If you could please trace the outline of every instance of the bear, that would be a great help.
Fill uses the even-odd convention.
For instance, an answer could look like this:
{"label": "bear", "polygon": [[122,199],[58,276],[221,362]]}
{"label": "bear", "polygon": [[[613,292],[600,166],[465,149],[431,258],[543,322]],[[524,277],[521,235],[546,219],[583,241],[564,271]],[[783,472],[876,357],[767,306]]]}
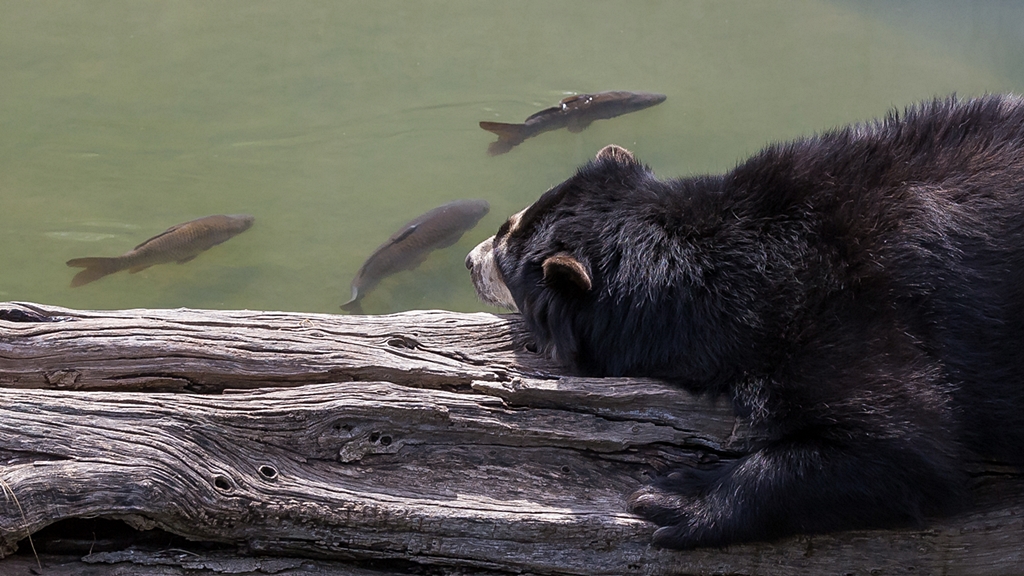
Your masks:
{"label": "bear", "polygon": [[511,218],[469,254],[466,262],[481,300],[519,312],[538,348],[579,375],[653,377],[708,397],[724,397],[766,439],[739,458],[708,469],[673,470],[628,497],[629,510],[657,524],[652,543],[670,548],[720,547],[799,534],[923,525],[928,519],[957,512],[970,505],[968,461],[986,458],[1017,466],[1024,464],[1024,99],[1013,95],[989,95],[971,99],[939,98],[888,113],[886,117],[768,146],[726,173],[661,180],[628,150],[612,145]]}

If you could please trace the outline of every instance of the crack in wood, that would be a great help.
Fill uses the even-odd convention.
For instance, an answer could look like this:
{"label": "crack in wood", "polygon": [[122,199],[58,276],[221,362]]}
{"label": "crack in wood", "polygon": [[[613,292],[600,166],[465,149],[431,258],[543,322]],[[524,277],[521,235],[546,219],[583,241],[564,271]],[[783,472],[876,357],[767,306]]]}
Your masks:
{"label": "crack in wood", "polygon": [[[853,532],[682,553],[651,548],[652,525],[625,512],[625,497],[659,473],[681,467],[709,466],[736,456],[759,439],[737,421],[731,410],[651,379],[580,379],[526,350],[522,324],[516,317],[428,312],[369,317],[188,310],[82,311],[7,303],[0,310],[30,310],[43,317],[73,317],[69,324],[0,321],[0,380],[7,389],[0,404],[0,481],[23,503],[24,520],[10,499],[0,498],[0,555],[12,553],[23,534],[69,518],[119,518],[142,530],[160,529],[184,538],[227,545],[241,553],[317,562],[349,560],[407,562],[410,569],[448,574],[478,571],[543,574],[750,574],[770,571],[787,574],[894,572],[911,568],[918,573],[1011,573],[1024,562],[1024,481],[1019,470],[982,462],[975,473],[979,506],[961,516],[940,521],[923,530]],[[90,559],[120,565],[134,561],[130,551]],[[190,555],[163,553],[168,566],[184,566]],[[209,559],[225,556],[201,555],[191,566],[221,566]],[[330,337],[280,337],[314,329]]]}

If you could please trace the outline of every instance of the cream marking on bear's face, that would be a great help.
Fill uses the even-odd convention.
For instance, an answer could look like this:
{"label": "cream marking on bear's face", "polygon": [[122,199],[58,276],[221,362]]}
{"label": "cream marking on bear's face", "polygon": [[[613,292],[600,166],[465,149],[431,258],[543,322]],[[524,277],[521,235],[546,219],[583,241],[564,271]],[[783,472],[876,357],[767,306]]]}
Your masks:
{"label": "cream marking on bear's face", "polygon": [[506,237],[516,232],[519,228],[523,214],[530,208],[529,207],[525,208],[509,217],[508,222],[509,226],[505,236]]}
{"label": "cream marking on bear's face", "polygon": [[494,254],[494,237],[492,236],[479,244],[467,255],[466,264],[470,270],[473,283],[479,298],[488,304],[509,309],[513,311],[518,310],[513,298],[504,281],[495,261]]}

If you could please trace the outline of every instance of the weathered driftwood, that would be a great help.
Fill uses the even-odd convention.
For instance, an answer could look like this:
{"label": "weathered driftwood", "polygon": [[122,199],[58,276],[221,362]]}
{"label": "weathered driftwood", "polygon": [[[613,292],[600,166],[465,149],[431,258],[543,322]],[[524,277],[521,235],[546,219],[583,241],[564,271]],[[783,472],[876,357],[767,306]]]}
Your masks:
{"label": "weathered driftwood", "polygon": [[[366,317],[236,311],[154,310],[83,312],[46,306],[0,303],[0,490],[0,553],[9,554],[25,536],[61,519],[96,516],[123,520],[140,529],[157,528],[195,540],[235,545],[239,556],[280,557],[284,570],[304,570],[295,562],[389,559],[458,570],[555,574],[794,574],[895,572],[969,574],[1010,573],[1024,565],[1024,492],[1018,472],[979,465],[978,506],[963,516],[940,521],[923,530],[854,532],[737,546],[728,550],[664,551],[647,545],[654,526],[625,512],[625,497],[660,469],[731,457],[754,441],[727,409],[651,380],[570,378],[528,350],[529,344],[516,317],[432,312]],[[130,562],[131,553],[101,553],[85,558],[90,562]]]}

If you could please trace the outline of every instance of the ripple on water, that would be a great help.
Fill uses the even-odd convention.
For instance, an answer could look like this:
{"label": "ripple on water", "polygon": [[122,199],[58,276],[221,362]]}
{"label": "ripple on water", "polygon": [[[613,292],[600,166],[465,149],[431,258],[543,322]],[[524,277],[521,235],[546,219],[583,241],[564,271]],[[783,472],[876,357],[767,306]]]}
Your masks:
{"label": "ripple on water", "polygon": [[94,242],[117,237],[113,234],[92,232],[62,231],[44,232],[45,236],[53,239],[80,242]]}

